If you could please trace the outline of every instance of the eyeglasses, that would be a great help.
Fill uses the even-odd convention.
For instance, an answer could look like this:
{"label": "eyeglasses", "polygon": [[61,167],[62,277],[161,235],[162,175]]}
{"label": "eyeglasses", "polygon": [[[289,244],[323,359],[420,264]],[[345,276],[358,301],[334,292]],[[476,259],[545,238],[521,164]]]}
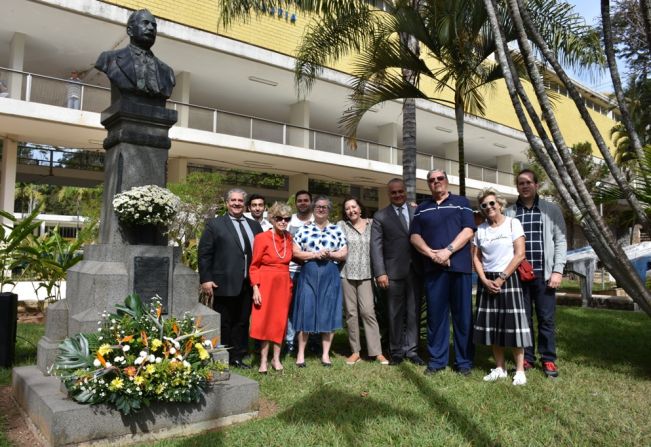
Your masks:
{"label": "eyeglasses", "polygon": [[444,176],[438,176],[436,177],[432,177],[428,179],[429,184],[430,183],[434,183],[436,181],[441,182],[445,180],[447,178]]}
{"label": "eyeglasses", "polygon": [[291,221],[291,217],[289,217],[275,216],[274,219],[277,222],[279,222],[283,221],[287,223],[288,223]]}
{"label": "eyeglasses", "polygon": [[480,207],[483,209],[490,207],[488,206],[493,207],[496,205],[496,201],[488,201],[490,202],[485,202],[480,204]]}
{"label": "eyeglasses", "polygon": [[317,210],[329,210],[329,207],[327,206],[315,206],[314,209]]}

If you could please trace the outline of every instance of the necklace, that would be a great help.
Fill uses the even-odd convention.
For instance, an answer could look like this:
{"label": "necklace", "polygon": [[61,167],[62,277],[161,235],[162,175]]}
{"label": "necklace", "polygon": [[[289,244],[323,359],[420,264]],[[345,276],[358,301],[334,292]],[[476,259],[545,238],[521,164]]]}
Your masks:
{"label": "necklace", "polygon": [[282,236],[283,240],[283,252],[282,257],[278,250],[276,246],[275,239],[276,233],[275,235],[275,231],[273,235],[272,233],[272,240],[274,249],[279,259],[284,259],[286,255],[286,248],[287,250],[286,243],[286,238],[284,232]]}

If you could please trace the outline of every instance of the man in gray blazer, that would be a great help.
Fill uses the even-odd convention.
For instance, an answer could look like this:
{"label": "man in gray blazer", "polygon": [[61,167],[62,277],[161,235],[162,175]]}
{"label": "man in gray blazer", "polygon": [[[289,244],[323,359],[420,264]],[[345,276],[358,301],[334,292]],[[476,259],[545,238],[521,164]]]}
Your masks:
{"label": "man in gray blazer", "polygon": [[252,289],[247,276],[252,256],[255,235],[263,231],[258,222],[243,216],[245,205],[246,193],[240,189],[231,189],[226,196],[227,214],[208,220],[198,246],[199,273],[202,292],[208,296],[214,296],[213,309],[220,314],[221,325],[221,344],[231,347],[229,362],[233,366],[247,369],[251,367],[241,360],[246,355],[248,344],[249,320],[252,304]]}
{"label": "man in gray blazer", "polygon": [[386,291],[389,328],[389,341],[391,364],[400,364],[405,358],[418,365],[425,365],[418,352],[421,285],[417,266],[418,258],[414,252],[409,240],[409,224],[413,217],[414,209],[406,203],[405,184],[400,178],[393,178],[387,185],[391,204],[374,214],[371,232],[371,258],[374,275],[378,287]]}

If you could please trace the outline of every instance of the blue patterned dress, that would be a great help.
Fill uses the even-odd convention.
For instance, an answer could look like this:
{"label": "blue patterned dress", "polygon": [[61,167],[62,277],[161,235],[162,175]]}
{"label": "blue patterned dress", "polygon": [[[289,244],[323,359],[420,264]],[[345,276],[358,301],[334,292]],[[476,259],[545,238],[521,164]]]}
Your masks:
{"label": "blue patterned dress", "polygon": [[[311,260],[304,263],[297,283],[292,315],[292,324],[296,332],[306,332],[321,333],[334,331],[342,327],[342,291],[338,264],[330,260]],[[294,243],[299,246],[302,251],[313,252],[324,250],[336,251],[346,246],[346,239],[341,229],[336,225],[332,224],[328,225],[322,230],[313,222],[300,228],[294,237]]]}

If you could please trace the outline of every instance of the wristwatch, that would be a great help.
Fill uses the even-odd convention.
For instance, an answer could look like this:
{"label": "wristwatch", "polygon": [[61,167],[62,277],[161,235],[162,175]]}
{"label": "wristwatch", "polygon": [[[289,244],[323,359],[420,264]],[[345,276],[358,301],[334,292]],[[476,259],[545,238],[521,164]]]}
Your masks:
{"label": "wristwatch", "polygon": [[449,253],[454,253],[454,248],[452,244],[449,244],[446,248],[446,249],[451,252]]}
{"label": "wristwatch", "polygon": [[498,276],[499,276],[499,278],[505,281],[507,278],[507,276],[505,272],[500,272]]}

